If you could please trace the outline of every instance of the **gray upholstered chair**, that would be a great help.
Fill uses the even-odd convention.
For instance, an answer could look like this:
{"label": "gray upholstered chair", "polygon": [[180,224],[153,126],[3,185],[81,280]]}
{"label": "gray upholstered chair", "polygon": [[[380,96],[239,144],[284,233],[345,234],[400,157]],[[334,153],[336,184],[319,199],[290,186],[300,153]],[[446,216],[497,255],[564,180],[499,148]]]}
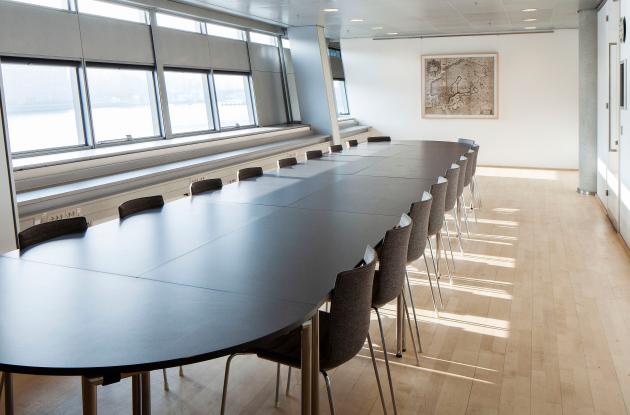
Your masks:
{"label": "gray upholstered chair", "polygon": [[198,181],[191,183],[190,188],[190,195],[196,195],[204,193],[221,189],[223,185],[221,178],[215,178],[211,179],[206,179]]}
{"label": "gray upholstered chair", "polygon": [[323,153],[322,150],[312,150],[306,152],[306,158],[307,160],[316,159],[323,157]]}
{"label": "gray upholstered chair", "polygon": [[330,153],[338,153],[343,151],[343,146],[341,145],[333,145],[328,149],[330,149]]}
{"label": "gray upholstered chair", "polygon": [[478,157],[480,146],[475,144],[472,148],[474,152],[473,163],[473,168],[471,184],[471,190],[476,209],[481,209],[482,205],[481,199],[478,186],[478,182],[476,178],[476,174]]}
{"label": "gray upholstered chair", "polygon": [[263,175],[263,171],[262,167],[248,167],[250,168],[245,168],[238,170],[237,175],[238,181],[246,180],[252,178],[259,177]]}
{"label": "gray upholstered chair", "polygon": [[354,139],[347,141],[348,147],[354,147],[358,146],[358,140]]}
{"label": "gray upholstered chair", "polygon": [[463,202],[463,194],[466,175],[467,168],[468,164],[468,158],[464,156],[461,156],[456,163],[460,166],[460,173],[458,182],[457,201],[456,207],[457,213],[456,219],[457,237],[458,237],[461,249],[463,250],[462,236],[461,228],[462,216],[462,210],[465,216],[465,213]]}
{"label": "gray upholstered chair", "polygon": [[[477,222],[474,197],[472,187],[472,180],[476,153],[473,146],[466,155],[468,159],[464,187],[468,189],[470,193],[471,197],[470,205],[468,206],[466,202],[465,191],[462,196],[464,205],[465,213],[469,208],[475,216],[475,221]],[[470,236],[468,225],[468,221],[467,214],[466,212],[465,218],[466,218],[467,231],[469,238]]]}
{"label": "gray upholstered chair", "polygon": [[297,160],[295,157],[291,157],[289,158],[285,158],[278,160],[278,168],[284,168],[292,166],[297,165]]}
{"label": "gray upholstered chair", "polygon": [[462,138],[458,138],[458,143],[465,144],[466,144],[470,146],[474,146],[475,144],[475,140],[471,139]]}
{"label": "gray upholstered chair", "polygon": [[155,196],[151,196],[138,198],[127,201],[122,204],[118,207],[119,214],[119,218],[123,219],[134,214],[142,212],[149,210],[160,209],[164,206],[164,199],[160,194]]}
{"label": "gray upholstered chair", "polygon": [[[348,361],[358,354],[364,346],[366,337],[373,357],[372,343],[369,334],[370,319],[372,300],[372,289],[377,257],[376,252],[368,246],[361,266],[338,274],[334,288],[330,295],[330,312],[319,311],[320,331],[320,372],[324,377],[326,384],[331,412],[335,414],[332,392],[332,386],[328,375],[328,371],[341,365]],[[256,345],[240,354],[253,353],[264,359],[295,368],[301,368],[301,327],[288,334],[267,342]],[[236,355],[230,355],[226,363],[221,409],[221,415],[225,413],[229,373],[231,362]],[[276,388],[276,395],[278,390],[278,378]]]}
{"label": "gray upholstered chair", "polygon": [[385,142],[391,142],[391,137],[389,136],[376,136],[372,137],[368,137],[367,140],[368,143]]}
{"label": "gray upholstered chair", "polygon": [[[446,178],[448,181],[447,192],[445,202],[445,214],[450,212],[457,228],[458,224],[456,217],[457,213],[456,209],[458,185],[459,184],[460,166],[457,164],[452,164],[446,173]],[[446,229],[448,245],[451,252],[451,257],[453,266],[453,270],[455,270],[455,265],[453,251],[451,241],[450,228],[449,230],[448,222],[445,217],[444,225]],[[460,251],[463,252],[460,245]],[[456,235],[458,231],[456,228]]]}
{"label": "gray upholstered chair", "polygon": [[78,234],[86,232],[88,225],[87,221],[85,217],[77,217],[41,223],[28,228],[22,231],[18,235],[18,245],[19,249],[26,249],[37,244],[49,241],[55,238],[73,234]]}
{"label": "gray upholstered chair", "polygon": [[[428,233],[428,242],[434,266],[436,276],[439,282],[440,276],[439,266],[441,255],[441,247],[446,254],[442,239],[442,231],[444,223],[446,194],[448,187],[448,182],[446,178],[440,176],[437,181],[431,187],[431,193],[433,201],[429,218]],[[431,237],[435,237],[436,241],[436,255],[433,254],[433,247],[431,241]],[[450,268],[447,258],[446,263],[449,279],[452,279]]]}

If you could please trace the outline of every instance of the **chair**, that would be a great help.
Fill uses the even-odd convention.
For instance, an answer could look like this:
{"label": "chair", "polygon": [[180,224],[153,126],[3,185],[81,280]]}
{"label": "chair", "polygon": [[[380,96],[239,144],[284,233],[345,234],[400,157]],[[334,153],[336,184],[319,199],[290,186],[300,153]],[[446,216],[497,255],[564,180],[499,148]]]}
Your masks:
{"label": "chair", "polygon": [[[469,160],[467,164],[464,188],[468,188],[471,195],[470,209],[473,213],[475,217],[475,222],[477,222],[477,216],[476,218],[474,195],[472,189],[472,182],[473,172],[476,154],[473,146],[468,152],[466,156]],[[465,193],[462,194],[465,213],[469,207],[466,207]],[[470,237],[468,226],[468,219],[466,214],[466,221],[468,236]]]}
{"label": "chair", "polygon": [[[467,214],[467,210],[465,206],[464,190],[467,184],[470,180],[469,174],[473,171],[469,169],[472,167],[472,157],[471,153],[466,153],[466,155],[460,157],[460,159],[458,162],[461,168],[459,179],[458,188],[458,199],[457,203],[458,211],[458,216],[463,210],[463,217],[467,232],[468,237],[470,237],[468,219]],[[461,222],[462,215],[457,217]],[[461,224],[460,226],[460,236],[461,234]]]}
{"label": "chair", "polygon": [[73,234],[84,233],[89,226],[85,217],[76,217],[74,218],[64,219],[48,222],[38,224],[26,229],[18,234],[18,245],[20,249],[26,249],[34,245],[45,242],[58,237]]}
{"label": "chair", "polygon": [[476,144],[472,148],[475,153],[473,160],[473,170],[472,177],[471,188],[473,195],[473,197],[476,201],[475,206],[476,204],[477,209],[481,209],[482,203],[478,187],[478,183],[476,177],[476,173],[478,157],[480,146]]}
{"label": "chair", "polygon": [[245,168],[238,170],[237,175],[238,181],[240,181],[252,178],[259,177],[263,175],[263,171],[261,167],[251,167],[249,168]]}
{"label": "chair", "polygon": [[466,144],[472,147],[473,146],[475,145],[475,140],[471,139],[462,138],[458,138],[458,143],[465,144]]}
{"label": "chair", "polygon": [[358,140],[354,139],[347,141],[348,147],[354,147],[358,146]]}
{"label": "chair", "polygon": [[323,153],[322,150],[312,150],[306,152],[306,158],[307,160],[316,159],[323,157]]}
{"label": "chair", "polygon": [[[373,354],[369,332],[372,297],[372,288],[375,268],[377,260],[376,252],[368,246],[364,256],[363,265],[348,271],[341,272],[337,276],[335,286],[330,295],[331,308],[329,313],[320,311],[320,371],[325,380],[331,413],[335,414],[332,392],[332,386],[327,371],[337,367],[348,361],[361,351],[367,337],[371,352]],[[301,327],[287,334],[271,341],[254,346],[244,353],[255,353],[261,358],[296,368],[301,368]],[[221,415],[225,413],[230,366],[232,359],[237,355],[233,354],[228,359],[226,363],[221,409]],[[378,373],[375,365],[374,369],[378,380]]]}
{"label": "chair", "polygon": [[126,218],[134,214],[153,209],[161,209],[164,205],[164,199],[160,194],[155,196],[143,197],[130,200],[125,202],[118,207],[119,217],[121,220]]}
{"label": "chair", "polygon": [[[431,194],[433,198],[429,219],[427,235],[427,239],[429,246],[433,262],[436,278],[439,282],[440,276],[439,268],[440,254],[440,249],[443,245],[442,240],[442,231],[444,223],[444,218],[446,195],[448,187],[448,182],[446,178],[440,176],[437,181],[431,187]],[[431,241],[431,237],[436,237],[436,256],[433,255],[433,247]],[[447,260],[446,262],[449,279],[452,279],[450,271],[450,267]]]}
{"label": "chair", "polygon": [[[408,251],[413,222],[409,215],[403,214],[397,226],[387,231],[378,250],[379,262],[379,269],[375,271],[372,293],[372,308],[376,313],[380,332],[384,357],[394,413],[397,413],[396,403],[382,321],[379,309],[402,295],[403,305],[405,311],[417,364],[419,366],[418,350],[421,351],[421,347],[419,330],[416,331],[418,345],[418,349],[414,340],[405,293],[405,279]],[[386,413],[384,400],[381,394],[384,413]],[[376,361],[372,362],[376,371]]]}
{"label": "chair", "polygon": [[[460,166],[457,164],[452,164],[446,172],[446,178],[448,181],[447,192],[445,200],[445,213],[450,212],[457,228],[458,221],[457,223],[456,217],[457,213],[455,209],[457,201],[457,195],[460,171]],[[451,252],[451,257],[454,271],[455,269],[455,265],[450,232],[446,219],[445,217],[444,224],[446,229],[448,245]],[[459,250],[463,253],[461,245]],[[458,231],[456,228],[456,234]]]}
{"label": "chair", "polygon": [[391,142],[391,137],[387,136],[376,136],[372,137],[368,137],[367,140],[368,143],[385,142]]}
{"label": "chair", "polygon": [[[460,172],[458,182],[457,199],[457,203],[456,212],[457,210],[456,220],[457,236],[459,240],[461,250],[463,251],[463,245],[461,235],[462,234],[461,229],[462,209],[463,205],[462,200],[467,168],[468,164],[468,158],[464,156],[461,156],[456,163],[460,166]],[[466,213],[464,210],[464,216]]]}
{"label": "chair", "polygon": [[334,145],[330,146],[330,152],[333,153],[338,153],[343,151],[343,146],[341,145]]}
{"label": "chair", "polygon": [[278,160],[278,168],[283,168],[292,166],[297,165],[297,160],[295,157],[291,157],[289,158],[285,158]]}
{"label": "chair", "polygon": [[206,179],[198,181],[191,183],[190,187],[190,191],[191,195],[196,195],[211,191],[220,190],[222,187],[222,180],[219,178],[215,178],[213,179]]}

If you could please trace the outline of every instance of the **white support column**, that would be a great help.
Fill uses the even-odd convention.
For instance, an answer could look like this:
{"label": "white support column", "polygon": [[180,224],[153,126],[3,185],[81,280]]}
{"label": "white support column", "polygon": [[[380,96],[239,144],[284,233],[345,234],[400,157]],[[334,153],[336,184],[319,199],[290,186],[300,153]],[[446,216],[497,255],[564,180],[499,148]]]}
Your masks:
{"label": "white support column", "polygon": [[[5,111],[4,105],[0,105],[0,253],[12,250],[17,247],[17,234],[18,230],[17,209],[15,194],[9,143],[6,137],[5,130],[7,123],[3,116],[6,112]],[[2,103],[2,94],[0,94],[0,103]]]}
{"label": "white support column", "polygon": [[291,42],[291,50],[292,60],[295,72],[302,121],[309,124],[319,133],[330,135],[334,144],[340,144],[341,140],[337,118],[337,114],[333,86],[333,82],[328,53],[328,48],[323,27],[319,26],[289,27],[289,38]]}

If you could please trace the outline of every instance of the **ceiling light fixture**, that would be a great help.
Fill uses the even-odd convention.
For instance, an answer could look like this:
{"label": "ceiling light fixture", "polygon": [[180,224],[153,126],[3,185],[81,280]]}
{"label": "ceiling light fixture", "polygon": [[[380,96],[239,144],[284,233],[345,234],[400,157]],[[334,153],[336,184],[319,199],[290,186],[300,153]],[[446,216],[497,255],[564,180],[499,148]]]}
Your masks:
{"label": "ceiling light fixture", "polygon": [[381,26],[375,26],[377,27],[372,27],[372,30],[381,30],[384,28]]}
{"label": "ceiling light fixture", "polygon": [[398,32],[389,32],[391,33],[387,33],[387,35],[391,36],[395,36],[399,34]]}
{"label": "ceiling light fixture", "polygon": [[527,18],[529,19],[524,19],[523,22],[532,22],[538,20],[535,18]]}
{"label": "ceiling light fixture", "polygon": [[535,26],[527,26],[529,27],[525,27],[524,29],[529,30],[534,30],[538,28]]}
{"label": "ceiling light fixture", "polygon": [[525,13],[531,12],[535,12],[538,10],[535,8],[529,8],[521,10],[523,12],[527,12]]}
{"label": "ceiling light fixture", "polygon": [[362,22],[365,20],[361,18],[354,18],[350,20],[352,21],[350,22]]}
{"label": "ceiling light fixture", "polygon": [[338,9],[336,8],[327,8],[323,9],[323,12],[338,12]]}

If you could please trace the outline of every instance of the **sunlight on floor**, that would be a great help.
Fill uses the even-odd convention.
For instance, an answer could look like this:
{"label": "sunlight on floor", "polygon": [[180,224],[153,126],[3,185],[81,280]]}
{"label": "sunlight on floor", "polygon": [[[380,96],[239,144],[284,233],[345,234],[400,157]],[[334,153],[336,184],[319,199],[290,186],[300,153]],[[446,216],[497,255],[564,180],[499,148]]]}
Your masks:
{"label": "sunlight on floor", "polygon": [[559,176],[558,171],[551,170],[535,169],[502,168],[494,167],[479,167],[476,175],[489,177],[512,178],[532,179],[541,180],[559,180]]}

